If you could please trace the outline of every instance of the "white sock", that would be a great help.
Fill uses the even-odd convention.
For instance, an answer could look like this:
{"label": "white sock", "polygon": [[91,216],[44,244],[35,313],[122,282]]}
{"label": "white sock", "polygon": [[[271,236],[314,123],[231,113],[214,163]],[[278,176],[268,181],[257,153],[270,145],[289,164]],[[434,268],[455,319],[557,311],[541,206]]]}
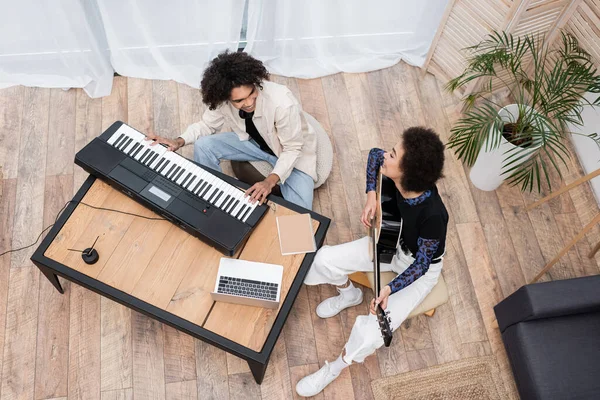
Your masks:
{"label": "white sock", "polygon": [[349,285],[346,287],[342,288],[338,287],[338,290],[339,288],[341,294],[348,293],[350,293],[351,290],[355,288],[351,280],[348,280]]}
{"label": "white sock", "polygon": [[344,369],[348,367],[349,365],[343,359],[342,355],[340,353],[340,356],[334,361],[329,364],[330,366],[330,371],[335,375],[339,375],[342,371]]}

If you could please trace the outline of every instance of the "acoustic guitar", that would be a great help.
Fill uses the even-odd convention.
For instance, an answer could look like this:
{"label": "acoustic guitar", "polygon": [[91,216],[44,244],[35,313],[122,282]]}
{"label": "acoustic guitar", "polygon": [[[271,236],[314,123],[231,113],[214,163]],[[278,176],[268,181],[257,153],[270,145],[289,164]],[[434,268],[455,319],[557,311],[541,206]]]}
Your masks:
{"label": "acoustic guitar", "polygon": [[[371,228],[369,229],[370,243],[370,254],[373,261],[373,265],[375,289],[376,296],[378,296],[381,289],[380,280],[380,262],[391,263],[393,256],[395,255],[401,231],[401,219],[397,205],[397,190],[393,181],[378,172],[376,196],[377,200],[377,206],[375,214],[371,222]],[[380,304],[376,308],[376,313],[381,333],[384,340],[384,345],[389,348],[393,336],[390,324],[391,322],[388,311],[383,310]]]}

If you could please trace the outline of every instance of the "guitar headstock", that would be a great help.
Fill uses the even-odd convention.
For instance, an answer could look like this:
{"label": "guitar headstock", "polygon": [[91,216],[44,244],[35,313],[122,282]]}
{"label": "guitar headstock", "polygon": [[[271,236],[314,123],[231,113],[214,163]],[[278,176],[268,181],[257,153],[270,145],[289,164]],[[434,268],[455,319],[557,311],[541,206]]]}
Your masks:
{"label": "guitar headstock", "polygon": [[390,346],[393,336],[391,325],[391,319],[389,315],[389,311],[384,311],[379,304],[377,307],[377,317],[381,334],[384,341],[384,345],[388,347]]}

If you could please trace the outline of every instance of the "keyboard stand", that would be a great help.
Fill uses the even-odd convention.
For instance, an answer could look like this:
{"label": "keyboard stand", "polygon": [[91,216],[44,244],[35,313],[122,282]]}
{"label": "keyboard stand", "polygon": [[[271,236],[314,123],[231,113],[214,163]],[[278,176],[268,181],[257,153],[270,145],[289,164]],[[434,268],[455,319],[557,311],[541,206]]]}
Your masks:
{"label": "keyboard stand", "polygon": [[[314,253],[303,255],[281,256],[275,220],[276,216],[309,212],[276,196],[270,196],[271,207],[235,256],[246,260],[284,265],[284,273],[280,305],[277,311],[261,308],[212,301],[210,294],[214,286],[221,253],[167,221],[154,221],[122,214],[94,209],[81,204],[71,203],[66,209],[32,256],[32,261],[60,293],[64,293],[58,277],[64,278],[201,340],[218,347],[247,361],[257,383],[261,383],[272,351],[314,258]],[[103,182],[90,175],[72,200],[148,216],[157,216],[149,210]],[[92,265],[85,264],[79,254],[66,249],[87,247],[100,235],[95,247],[100,255],[99,261]],[[320,247],[323,243],[330,219],[310,211],[313,220],[316,244]],[[237,180],[220,173],[222,180],[242,186]]]}

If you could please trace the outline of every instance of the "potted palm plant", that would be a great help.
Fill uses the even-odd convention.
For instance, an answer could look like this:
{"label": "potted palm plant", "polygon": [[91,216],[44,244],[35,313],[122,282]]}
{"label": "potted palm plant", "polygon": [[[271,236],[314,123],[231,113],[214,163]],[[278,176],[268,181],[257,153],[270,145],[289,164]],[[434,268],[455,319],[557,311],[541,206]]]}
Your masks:
{"label": "potted palm plant", "polygon": [[[541,38],[533,36],[517,37],[501,32],[493,32],[480,43],[466,49],[469,53],[467,66],[462,74],[449,81],[446,88],[451,92],[464,87],[468,92],[463,98],[463,114],[452,128],[448,146],[454,150],[458,158],[471,167],[470,177],[474,185],[483,190],[494,190],[505,180],[512,185],[520,185],[522,190],[541,189],[541,184],[544,180],[550,186],[549,168],[553,168],[560,174],[559,162],[565,164],[569,154],[565,142],[571,134],[579,134],[570,130],[569,126],[583,126],[581,114],[585,106],[596,106],[600,104],[600,96],[592,103],[584,97],[587,92],[600,93],[600,78],[589,54],[580,47],[575,37],[561,32],[562,42],[553,48]],[[595,133],[586,135],[600,147],[600,137]],[[500,90],[507,92],[506,101],[499,102],[497,94]]]}

